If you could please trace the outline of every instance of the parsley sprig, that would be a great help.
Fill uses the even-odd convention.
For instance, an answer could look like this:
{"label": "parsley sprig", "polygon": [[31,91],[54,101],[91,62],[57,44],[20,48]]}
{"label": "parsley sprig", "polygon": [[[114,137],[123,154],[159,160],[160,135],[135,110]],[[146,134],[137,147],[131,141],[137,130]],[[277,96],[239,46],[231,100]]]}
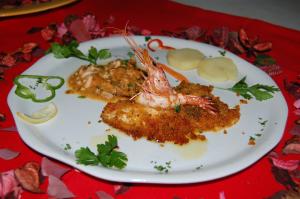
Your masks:
{"label": "parsley sprig", "polygon": [[254,96],[256,100],[260,101],[267,100],[273,97],[273,95],[276,91],[280,91],[279,88],[277,88],[273,86],[264,85],[260,84],[257,84],[250,86],[245,82],[246,78],[246,76],[243,78],[232,87],[225,90],[227,90],[232,91],[245,98],[246,99],[252,99]]}
{"label": "parsley sprig", "polygon": [[126,154],[117,150],[118,146],[117,137],[113,135],[108,135],[108,140],[103,144],[98,144],[97,146],[97,150],[98,154],[93,153],[88,147],[82,147],[78,150],[75,151],[75,155],[77,163],[85,165],[96,165],[100,164],[105,167],[111,168],[114,167],[119,169],[123,169],[127,164],[128,159]]}
{"label": "parsley sprig", "polygon": [[52,43],[48,51],[46,52],[48,53],[52,52],[56,58],[60,59],[63,58],[75,57],[80,59],[85,60],[93,64],[97,64],[97,60],[100,59],[106,59],[111,57],[111,53],[108,49],[104,49],[98,50],[94,47],[92,45],[89,50],[87,55],[86,55],[81,51],[78,48],[79,44],[74,40],[67,45],[62,45],[56,42]]}

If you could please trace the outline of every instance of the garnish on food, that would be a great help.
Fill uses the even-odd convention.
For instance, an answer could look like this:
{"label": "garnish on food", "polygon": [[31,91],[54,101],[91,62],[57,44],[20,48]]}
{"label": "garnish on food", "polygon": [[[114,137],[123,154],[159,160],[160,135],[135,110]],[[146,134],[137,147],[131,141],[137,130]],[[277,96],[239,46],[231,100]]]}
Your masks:
{"label": "garnish on food", "polygon": [[188,70],[193,69],[198,67],[201,62],[205,57],[203,53],[195,49],[187,48],[183,48],[181,49],[177,49],[168,51],[167,56],[167,60],[170,65],[178,69],[184,70]]}
{"label": "garnish on food", "polygon": [[246,76],[243,78],[238,82],[231,88],[225,89],[231,91],[232,91],[243,97],[248,100],[253,98],[254,96],[256,100],[260,101],[267,100],[271,98],[273,98],[273,94],[278,91],[280,91],[280,89],[273,86],[264,85],[260,84],[257,84],[250,86],[245,82],[246,78]]}
{"label": "garnish on food", "polygon": [[198,66],[198,71],[197,71],[199,76],[209,81],[214,82],[221,82],[233,80],[236,80],[238,75],[238,71],[237,67],[233,61],[229,58],[225,57],[216,57],[212,58],[209,58],[202,60]]}
{"label": "garnish on food", "polygon": [[70,150],[71,150],[71,145],[67,143],[64,148],[65,151]]}
{"label": "garnish on food", "polygon": [[167,46],[163,44],[162,40],[161,40],[157,38],[156,39],[152,39],[148,40],[147,46],[148,48],[149,49],[154,52],[155,51],[157,50],[154,48],[153,48],[152,44],[157,43],[157,49],[169,50],[173,50],[176,48],[169,46]]}
{"label": "garnish on food", "polygon": [[248,141],[248,145],[255,145],[256,143],[256,139],[254,137],[250,136]]}
{"label": "garnish on food", "polygon": [[161,173],[163,173],[167,174],[169,171],[170,168],[171,170],[171,161],[167,161],[169,162],[165,162],[165,165],[160,165],[156,164],[156,162],[153,163],[155,163],[154,167],[154,169],[155,169]]}
{"label": "garnish on food", "polygon": [[57,108],[54,103],[51,103],[41,109],[35,112],[30,115],[24,113],[18,112],[17,111],[17,116],[21,118],[23,120],[31,124],[39,124],[44,123],[55,117],[57,114]]}
{"label": "garnish on food", "polygon": [[87,165],[96,165],[100,164],[105,167],[112,168],[114,167],[119,169],[123,169],[127,164],[128,159],[126,154],[117,150],[118,146],[117,137],[113,135],[108,135],[108,140],[103,144],[98,144],[97,147],[97,154],[93,153],[88,147],[82,147],[78,150],[75,151],[75,154],[77,163]]}
{"label": "garnish on food", "polygon": [[[55,97],[56,93],[55,91],[60,88],[61,88],[64,83],[64,79],[58,76],[52,76],[30,75],[19,75],[14,79],[14,83],[17,87],[15,91],[15,94],[22,98],[26,99],[30,99],[34,102],[38,102],[38,103],[50,101],[51,100]],[[36,91],[40,91],[41,88],[44,92],[43,91],[44,96],[38,96]]]}
{"label": "garnish on food", "polygon": [[218,52],[219,52],[221,56],[225,56],[226,55],[226,51],[224,49],[223,51],[219,50]]}
{"label": "garnish on food", "polygon": [[111,53],[108,49],[104,49],[98,50],[94,47],[93,46],[91,47],[90,48],[87,55],[86,55],[81,51],[78,48],[79,44],[74,40],[67,45],[61,45],[57,43],[52,43],[50,48],[48,51],[48,52],[52,52],[56,58],[64,58],[75,57],[80,59],[85,60],[93,64],[97,64],[97,60],[100,59],[106,59],[111,57]]}

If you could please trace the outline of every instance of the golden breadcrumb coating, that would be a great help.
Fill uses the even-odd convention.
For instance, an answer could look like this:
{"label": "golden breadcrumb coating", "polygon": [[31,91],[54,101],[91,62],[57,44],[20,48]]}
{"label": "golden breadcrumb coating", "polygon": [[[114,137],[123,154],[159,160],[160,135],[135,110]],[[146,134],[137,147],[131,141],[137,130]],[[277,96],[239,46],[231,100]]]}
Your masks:
{"label": "golden breadcrumb coating", "polygon": [[202,140],[206,139],[202,132],[207,131],[216,131],[223,130],[237,123],[240,117],[240,111],[239,106],[230,109],[227,104],[223,103],[219,98],[214,96],[211,93],[214,87],[203,86],[198,84],[186,83],[182,83],[175,88],[176,91],[185,94],[189,94],[198,96],[207,97],[211,99],[216,110],[215,115],[195,105],[181,105],[180,107],[164,109],[162,108],[155,108],[139,104],[133,101],[125,100],[121,100],[114,103],[108,103],[105,107],[101,115],[103,121],[113,127],[120,130],[136,139],[143,137],[147,138],[149,140],[160,142],[160,143],[169,142],[182,145],[187,143],[191,140]]}

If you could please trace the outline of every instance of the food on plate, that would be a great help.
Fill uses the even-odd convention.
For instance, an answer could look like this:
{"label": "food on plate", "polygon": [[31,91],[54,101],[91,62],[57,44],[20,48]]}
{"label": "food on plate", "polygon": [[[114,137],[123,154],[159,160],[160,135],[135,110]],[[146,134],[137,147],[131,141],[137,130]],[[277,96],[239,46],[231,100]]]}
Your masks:
{"label": "food on plate", "polygon": [[236,93],[238,96],[242,96],[244,98],[248,100],[252,99],[253,97],[257,100],[260,101],[267,100],[273,98],[273,94],[276,92],[280,91],[280,89],[275,87],[276,86],[272,86],[260,84],[255,84],[251,86],[248,86],[247,82],[246,84],[246,76],[245,76],[232,87],[230,88],[225,89]]}
{"label": "food on plate", "polygon": [[238,70],[236,66],[233,61],[229,58],[223,57],[217,57],[213,58],[208,58],[203,60],[198,66],[198,72],[199,76],[209,81],[214,82],[222,82],[231,80],[233,81],[237,80],[238,74]]}
{"label": "food on plate", "polygon": [[188,83],[183,81],[179,86],[172,88],[167,79],[160,63],[156,62],[149,55],[148,50],[139,48],[129,36],[124,36],[148,73],[147,77],[141,86],[141,91],[129,100],[120,100],[115,103],[111,102],[106,105],[101,115],[104,122],[114,127],[123,131],[134,138],[138,138],[145,137],[149,140],[154,140],[162,143],[167,141],[179,144],[183,144],[188,143],[190,139],[198,139],[202,140],[206,138],[200,134],[204,131],[215,131],[229,127],[236,123],[239,119],[240,115],[239,110],[239,105],[231,109],[224,103],[219,100],[219,98],[212,95],[212,87],[204,86],[197,84]]}
{"label": "food on plate", "polygon": [[79,45],[76,40],[72,40],[69,44],[65,45],[62,45],[56,42],[52,43],[48,52],[52,52],[55,58],[61,59],[64,58],[75,57],[89,62],[92,64],[97,64],[98,59],[107,59],[111,57],[111,53],[109,49],[102,49],[98,50],[95,47],[91,46],[88,51],[88,54],[83,53],[82,51],[78,49]]}
{"label": "food on plate", "polygon": [[205,57],[204,54],[199,51],[195,49],[187,48],[183,48],[181,49],[169,50],[167,54],[167,59],[168,63],[176,68],[183,70],[187,70],[197,68],[202,61]]}
{"label": "food on plate", "polygon": [[31,124],[39,124],[44,123],[55,117],[57,114],[57,108],[55,104],[53,103],[49,103],[48,105],[35,112],[30,115],[21,112],[17,112],[17,116],[19,117],[26,122],[27,122]]}
{"label": "food on plate", "polygon": [[144,137],[150,140],[160,142],[160,143],[169,142],[177,144],[185,144],[192,140],[205,140],[205,137],[202,133],[206,131],[218,131],[230,127],[239,121],[240,115],[240,110],[238,106],[231,108],[217,97],[213,96],[212,93],[213,87],[203,86],[198,84],[186,83],[181,83],[179,86],[175,87],[175,91],[183,94],[204,97],[210,99],[215,110],[213,113],[208,109],[204,109],[200,106],[191,104],[186,104],[165,108],[159,106],[155,107],[138,103],[137,101],[121,100],[115,103],[108,103],[105,107],[101,115],[103,121],[113,127],[120,130],[136,139]]}
{"label": "food on plate", "polygon": [[118,169],[122,169],[126,167],[128,159],[126,154],[120,151],[119,150],[118,141],[116,136],[112,135],[108,135],[108,140],[103,144],[97,144],[97,151],[98,153],[96,154],[91,151],[89,147],[82,147],[79,149],[75,151],[76,161],[77,163],[85,165],[97,165],[99,164],[105,167],[111,168],[113,167]]}
{"label": "food on plate", "polygon": [[[170,46],[164,45],[163,41],[161,39],[157,38],[153,39],[148,40],[147,45],[148,49],[154,52],[158,49],[165,50],[174,50],[175,48]],[[157,45],[154,49],[152,45],[156,43]]]}
{"label": "food on plate", "polygon": [[141,91],[131,99],[133,99],[137,102],[147,106],[155,107],[159,107],[166,108],[173,107],[180,104],[189,104],[196,105],[213,113],[214,109],[210,100],[206,97],[190,95],[186,94],[178,93],[172,88],[164,72],[162,63],[157,62],[150,56],[148,51],[139,47],[134,40],[125,33],[124,37],[145,69],[147,73],[147,77],[141,86]]}
{"label": "food on plate", "polygon": [[15,94],[24,99],[30,99],[34,102],[43,103],[41,102],[46,102],[51,100],[55,97],[56,93],[56,90],[62,87],[64,83],[64,79],[58,76],[52,76],[30,75],[19,75],[14,79],[14,83],[17,87],[16,86]]}
{"label": "food on plate", "polygon": [[122,60],[119,59],[112,61],[105,65],[86,65],[82,66],[73,74],[69,77],[68,82],[68,89],[67,93],[72,94],[76,94],[90,98],[94,99],[98,99],[108,101],[112,101],[120,99],[125,99],[130,98],[137,94],[140,90],[140,86],[144,81],[146,74],[143,70],[137,67],[134,59],[126,60]]}

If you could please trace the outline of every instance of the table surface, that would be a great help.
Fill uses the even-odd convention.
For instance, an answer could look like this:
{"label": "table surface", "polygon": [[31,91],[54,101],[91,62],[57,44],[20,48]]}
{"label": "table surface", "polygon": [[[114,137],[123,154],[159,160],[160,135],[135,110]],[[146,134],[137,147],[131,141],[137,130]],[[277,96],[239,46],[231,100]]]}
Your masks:
{"label": "table surface", "polygon": [[[211,11],[204,9],[187,6],[167,0],[155,0],[144,2],[136,0],[121,2],[117,0],[106,1],[96,0],[83,0],[76,3],[63,7],[43,12],[20,16],[5,18],[0,18],[0,52],[12,54],[22,47],[24,43],[33,42],[38,43],[41,49],[48,49],[51,41],[46,41],[40,31],[52,23],[61,24],[67,16],[72,15],[82,16],[86,13],[94,13],[101,27],[106,23],[112,23],[111,26],[122,28],[129,20],[132,25],[136,27],[136,35],[151,31],[153,35],[171,34],[176,36],[187,28],[196,26],[205,31],[207,35],[211,36],[213,31],[221,27],[227,27],[231,31],[238,32],[242,27],[246,30],[250,38],[257,36],[264,42],[271,41],[273,48],[267,54],[276,60],[276,64],[265,66],[278,67],[282,69],[275,75],[271,76],[281,90],[287,102],[289,110],[288,120],[282,140],[272,151],[277,153],[281,161],[300,160],[299,154],[286,155],[282,154],[282,150],[285,146],[287,141],[293,136],[290,132],[295,126],[295,122],[299,117],[295,111],[293,103],[299,95],[295,97],[285,89],[286,82],[298,82],[300,73],[299,61],[300,32],[256,19],[245,18]],[[300,198],[296,190],[299,190],[299,177],[294,173],[299,172],[299,167],[290,172],[273,163],[267,153],[263,158],[242,171],[227,177],[207,182],[181,185],[137,184],[126,185],[116,182],[110,182],[90,176],[72,169],[61,178],[64,184],[79,198],[97,198],[95,194],[98,191],[103,191],[111,195],[115,198],[221,198],[247,199],[260,198],[282,198],[283,194],[291,195],[295,198]],[[12,66],[0,67],[0,72],[4,72],[4,79],[0,81],[0,112],[6,116],[6,120],[0,122],[0,149],[7,148],[19,152],[19,156],[11,160],[0,159],[0,173],[13,169],[19,168],[27,162],[34,161],[41,163],[43,156],[29,147],[23,142],[15,128],[15,124],[7,104],[7,96],[13,85],[13,79],[29,67],[39,59],[41,55],[26,61],[21,61]],[[49,198],[47,194],[34,194],[24,190],[21,198]],[[120,194],[115,192],[119,186],[130,188]],[[252,63],[254,57],[250,58],[244,54],[240,56]],[[36,32],[28,34],[28,30],[34,27]],[[47,189],[47,180],[42,186],[43,190]],[[66,166],[54,160],[50,160],[64,167]],[[297,89],[300,84],[295,83],[294,85]],[[207,36],[203,41],[207,41]]]}

